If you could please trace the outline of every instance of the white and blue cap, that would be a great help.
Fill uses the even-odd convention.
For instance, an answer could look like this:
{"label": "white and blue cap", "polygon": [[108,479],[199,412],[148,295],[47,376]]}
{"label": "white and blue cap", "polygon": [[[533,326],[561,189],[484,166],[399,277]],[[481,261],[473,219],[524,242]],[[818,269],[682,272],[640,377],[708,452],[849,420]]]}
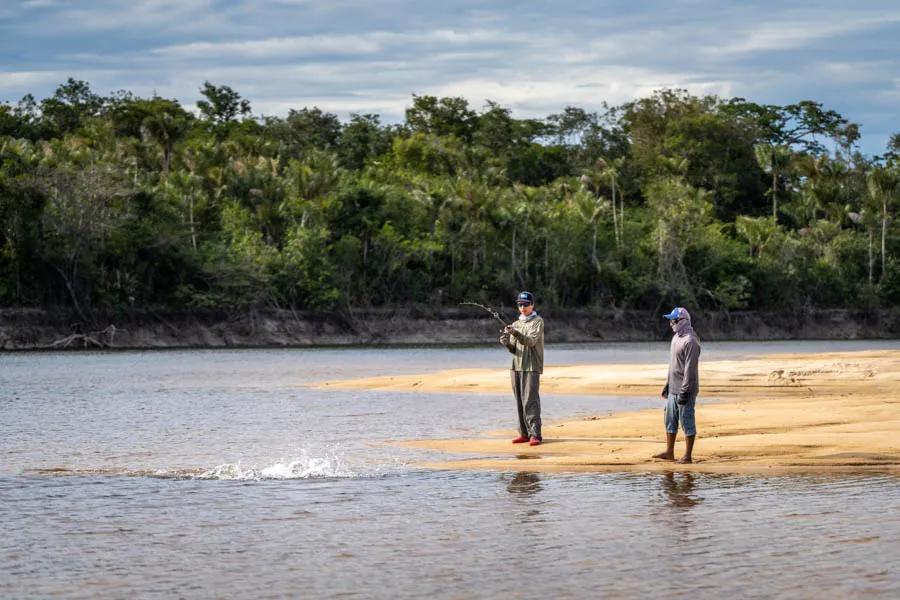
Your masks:
{"label": "white and blue cap", "polygon": [[521,291],[517,296],[516,300],[516,304],[521,305],[529,305],[534,304],[534,297],[532,293],[527,291]]}
{"label": "white and blue cap", "polygon": [[690,321],[691,319],[689,312],[685,308],[681,307],[676,307],[669,313],[662,316],[670,321],[677,320],[685,320]]}

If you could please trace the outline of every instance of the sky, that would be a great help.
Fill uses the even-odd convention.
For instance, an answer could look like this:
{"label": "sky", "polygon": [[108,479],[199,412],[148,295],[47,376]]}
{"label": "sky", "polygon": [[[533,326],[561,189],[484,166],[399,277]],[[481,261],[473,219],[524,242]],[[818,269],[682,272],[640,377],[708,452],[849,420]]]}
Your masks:
{"label": "sky", "polygon": [[380,113],[384,122],[401,122],[412,95],[463,96],[478,110],[489,99],[511,108],[515,117],[545,117],[572,105],[593,111],[648,95],[660,88],[684,88],[692,92],[780,105],[813,99],[862,126],[861,150],[868,155],[881,154],[891,133],[900,132],[900,3],[895,0],[858,1],[565,0],[549,1],[401,0],[0,0],[0,101],[14,103],[27,93],[43,99],[69,77],[88,81],[95,92],[105,94],[124,88],[140,96],[159,94],[193,108],[203,81],[232,87],[251,103],[255,115],[286,115],[289,110],[315,106],[346,119],[352,113]]}

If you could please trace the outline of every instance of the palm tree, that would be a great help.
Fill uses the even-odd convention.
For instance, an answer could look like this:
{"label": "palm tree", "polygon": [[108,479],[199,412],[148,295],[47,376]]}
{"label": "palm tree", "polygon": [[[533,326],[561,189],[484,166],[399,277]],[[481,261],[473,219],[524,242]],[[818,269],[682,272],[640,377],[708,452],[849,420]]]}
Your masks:
{"label": "palm tree", "polygon": [[596,268],[598,264],[597,248],[598,226],[599,218],[604,208],[609,206],[609,201],[603,196],[596,196],[583,191],[573,195],[574,204],[578,215],[585,223],[591,226],[592,234],[591,257],[591,264]]}
{"label": "palm tree", "polygon": [[141,135],[146,140],[151,140],[159,146],[162,153],[162,168],[163,174],[168,173],[175,144],[186,135],[190,125],[188,119],[183,116],[168,112],[158,111],[145,118],[141,125]]}
{"label": "palm tree", "polygon": [[199,177],[186,170],[178,170],[168,174],[161,182],[160,187],[164,195],[168,196],[174,205],[181,209],[186,209],[186,214],[183,218],[188,227],[193,252],[197,251],[198,245],[197,241],[198,237],[197,228],[200,223],[197,218],[198,204],[202,206],[204,195]]}
{"label": "palm tree", "polygon": [[754,147],[756,159],[759,165],[764,172],[772,176],[772,185],[770,190],[772,198],[772,214],[777,223],[778,201],[778,181],[779,177],[784,175],[790,168],[792,160],[792,155],[788,147],[784,146],[765,144],[759,144]]}
{"label": "palm tree", "polygon": [[[611,198],[616,242],[618,247],[620,242],[624,242],[624,196],[621,192],[620,187],[620,180],[622,169],[624,162],[624,157],[607,161],[602,158],[598,159],[597,163],[597,167],[600,171],[600,176],[608,182],[611,190]],[[617,207],[617,194],[618,196],[618,210]]]}
{"label": "palm tree", "polygon": [[618,212],[616,208],[615,194],[611,203],[601,194],[602,184],[607,177],[606,172],[599,167],[603,163],[602,159],[597,161],[598,169],[589,171],[581,176],[580,181],[582,185],[582,189],[589,190],[595,195],[597,208],[604,207],[611,207],[612,211],[614,236],[616,247],[619,248],[621,243],[619,233]]}
{"label": "palm tree", "polygon": [[778,226],[775,222],[773,217],[749,217],[745,215],[739,215],[735,221],[735,225],[737,233],[748,241],[750,258],[757,258],[761,257],[766,245],[778,231]]}
{"label": "palm tree", "polygon": [[679,295],[695,301],[694,291],[684,263],[686,250],[699,229],[708,222],[712,206],[709,191],[694,187],[678,177],[669,177],[656,180],[648,186],[647,195],[648,205],[655,214],[657,221],[658,264],[657,283],[668,297]]}
{"label": "palm tree", "polygon": [[884,279],[886,263],[886,247],[887,225],[889,217],[888,211],[894,201],[900,197],[900,173],[897,168],[885,167],[876,167],[867,176],[867,188],[870,198],[881,206],[881,278]]}

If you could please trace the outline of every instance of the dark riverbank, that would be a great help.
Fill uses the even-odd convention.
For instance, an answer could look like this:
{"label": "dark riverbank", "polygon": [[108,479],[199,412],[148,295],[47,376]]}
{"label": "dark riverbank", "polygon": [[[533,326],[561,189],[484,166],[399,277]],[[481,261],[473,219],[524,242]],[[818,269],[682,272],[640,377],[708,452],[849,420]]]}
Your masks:
{"label": "dark riverbank", "polygon": [[[368,309],[329,314],[282,311],[165,311],[143,310],[112,316],[97,317],[93,323],[81,323],[65,310],[0,309],[0,349],[7,350],[102,347],[126,349],[208,347],[265,347],[322,345],[469,344],[491,342],[498,334],[499,323],[477,309],[459,308]],[[900,309],[873,311],[833,310],[776,313],[766,312],[697,313],[694,317],[696,329],[705,340],[841,339],[887,339],[900,337]],[[663,339],[668,335],[661,317],[645,311],[604,311],[585,309],[548,309],[541,311],[547,322],[547,342],[640,341]],[[502,316],[512,319],[512,309]]]}

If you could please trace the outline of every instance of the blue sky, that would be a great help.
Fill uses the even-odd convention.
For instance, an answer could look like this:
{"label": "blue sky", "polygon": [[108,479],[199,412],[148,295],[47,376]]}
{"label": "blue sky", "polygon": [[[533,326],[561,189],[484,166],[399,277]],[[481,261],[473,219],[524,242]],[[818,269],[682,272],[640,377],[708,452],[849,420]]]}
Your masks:
{"label": "blue sky", "polygon": [[813,98],[863,126],[862,150],[868,154],[882,153],[889,134],[900,131],[900,4],[894,0],[850,2],[668,0],[519,2],[368,0],[0,0],[0,101],[16,102],[27,92],[43,99],[69,76],[85,80],[100,94],[124,88],[142,96],[156,93],[193,107],[203,81],[231,86],[252,102],[254,114],[283,115],[290,109],[314,105],[345,118],[352,112],[381,114],[386,122],[400,121],[413,93],[464,96],[478,109],[489,98],[511,108],[517,117],[543,117],[571,105],[598,111],[603,101],[614,105],[668,86],[779,105]]}

